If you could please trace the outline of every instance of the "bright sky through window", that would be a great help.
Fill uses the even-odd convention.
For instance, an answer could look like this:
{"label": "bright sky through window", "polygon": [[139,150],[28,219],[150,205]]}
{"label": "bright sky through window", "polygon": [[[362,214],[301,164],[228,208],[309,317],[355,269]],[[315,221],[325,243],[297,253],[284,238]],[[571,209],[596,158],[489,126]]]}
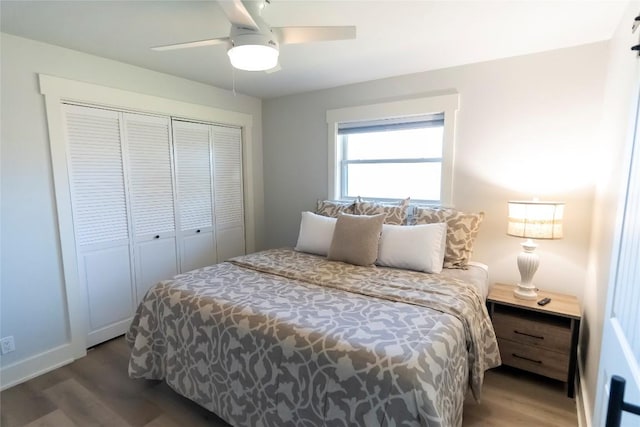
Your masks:
{"label": "bright sky through window", "polygon": [[408,129],[392,130],[381,128],[377,130],[353,132],[348,130],[341,137],[343,145],[342,180],[342,197],[361,197],[384,199],[402,199],[410,196],[412,200],[433,201],[440,201],[443,142],[443,126],[432,124],[421,127],[412,126]]}

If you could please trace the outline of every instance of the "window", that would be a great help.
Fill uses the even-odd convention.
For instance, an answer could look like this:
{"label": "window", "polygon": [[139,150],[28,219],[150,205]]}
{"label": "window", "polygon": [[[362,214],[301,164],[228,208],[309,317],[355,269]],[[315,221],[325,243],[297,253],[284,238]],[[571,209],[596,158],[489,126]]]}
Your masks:
{"label": "window", "polygon": [[340,199],[346,199],[358,196],[379,199],[400,199],[409,196],[414,200],[433,202],[440,202],[444,125],[444,113],[427,116],[368,122],[353,122],[338,125],[338,146],[340,158]]}
{"label": "window", "polygon": [[328,198],[333,199],[351,199],[358,196],[383,200],[403,199],[409,196],[413,201],[452,206],[454,137],[456,112],[459,104],[459,94],[444,95],[344,108],[327,111],[329,168],[328,185]]}

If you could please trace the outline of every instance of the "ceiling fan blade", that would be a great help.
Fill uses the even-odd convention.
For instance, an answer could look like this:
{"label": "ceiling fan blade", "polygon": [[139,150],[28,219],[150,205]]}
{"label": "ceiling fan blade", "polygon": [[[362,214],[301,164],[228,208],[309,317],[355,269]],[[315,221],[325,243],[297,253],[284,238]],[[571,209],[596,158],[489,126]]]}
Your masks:
{"label": "ceiling fan blade", "polygon": [[241,0],[219,0],[218,2],[223,10],[228,19],[233,25],[249,27],[257,31],[260,28]]}
{"label": "ceiling fan blade", "polygon": [[151,49],[155,51],[162,51],[173,50],[198,47],[209,46],[220,44],[225,44],[230,41],[229,37],[223,37],[221,38],[209,39],[205,40],[195,41],[176,44],[167,45],[152,47]]}
{"label": "ceiling fan blade", "polygon": [[320,41],[343,40],[356,38],[356,26],[318,26],[316,27],[272,27],[272,30],[278,37],[280,44],[292,44],[313,42]]}

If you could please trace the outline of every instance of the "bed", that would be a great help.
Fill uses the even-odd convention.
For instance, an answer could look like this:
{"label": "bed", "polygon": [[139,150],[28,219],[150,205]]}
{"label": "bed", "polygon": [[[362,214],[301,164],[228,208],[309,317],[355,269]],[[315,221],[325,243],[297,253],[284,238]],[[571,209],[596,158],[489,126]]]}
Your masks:
{"label": "bed", "polygon": [[500,364],[498,347],[485,305],[487,278],[485,269],[470,263],[466,270],[444,270],[438,275],[395,268],[353,265],[290,249],[274,249],[240,257],[174,277],[151,288],[139,306],[126,338],[132,349],[128,373],[133,378],[165,380],[172,389],[212,411],[234,426],[461,426],[464,398],[469,388],[479,400],[485,370]]}

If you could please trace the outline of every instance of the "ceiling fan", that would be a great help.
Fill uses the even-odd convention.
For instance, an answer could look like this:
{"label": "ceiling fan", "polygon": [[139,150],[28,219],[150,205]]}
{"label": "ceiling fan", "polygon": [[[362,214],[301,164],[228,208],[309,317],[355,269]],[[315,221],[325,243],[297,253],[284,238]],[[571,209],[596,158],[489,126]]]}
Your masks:
{"label": "ceiling fan", "polygon": [[271,0],[218,0],[219,4],[232,25],[229,36],[225,37],[152,47],[152,50],[161,51],[217,45],[222,44],[227,46],[227,52],[232,66],[237,69],[249,71],[266,71],[270,72],[279,70],[278,58],[280,45],[304,43],[322,41],[354,39],[356,35],[356,26],[320,26],[286,27],[270,27],[261,17],[261,11]]}

